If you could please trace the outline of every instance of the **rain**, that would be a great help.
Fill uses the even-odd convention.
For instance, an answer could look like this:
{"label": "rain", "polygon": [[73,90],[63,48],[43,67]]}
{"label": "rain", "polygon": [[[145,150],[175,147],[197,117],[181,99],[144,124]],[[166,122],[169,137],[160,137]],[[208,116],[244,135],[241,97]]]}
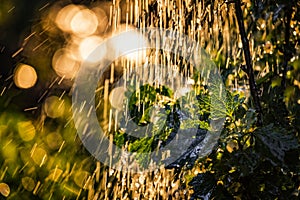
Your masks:
{"label": "rain", "polygon": [[[246,137],[233,134],[225,138],[220,136],[225,125],[237,132],[255,132],[255,110],[247,107],[252,95],[247,72],[239,66],[244,66],[243,45],[236,16],[234,3],[218,0],[211,3],[204,0],[118,0],[72,1],[68,0],[50,1],[35,1],[29,5],[33,14],[25,18],[28,22],[15,30],[2,28],[9,25],[14,18],[13,12],[26,14],[26,4],[19,0],[8,0],[0,6],[0,32],[5,32],[18,41],[2,43],[4,36],[0,33],[1,72],[0,79],[0,196],[10,199],[135,199],[196,199],[194,189],[190,184],[194,178],[202,175],[212,168],[210,153],[216,153],[219,161],[225,151],[230,154],[246,149],[235,139]],[[261,61],[264,55],[276,54],[276,45],[269,40],[257,47],[249,30],[249,50],[253,57],[252,62],[258,78],[262,82],[272,76],[274,65],[267,63],[262,67]],[[257,28],[261,33],[262,41],[266,36],[267,19],[260,18],[257,22]],[[246,110],[247,120],[235,118],[235,109],[242,107]],[[151,28],[165,30],[169,37],[151,35]],[[244,16],[251,10],[252,2],[247,0],[243,2]],[[208,192],[200,198],[211,199],[212,191]],[[217,186],[223,185],[223,180],[215,180]],[[245,123],[248,128],[239,128],[240,123]],[[300,83],[296,79],[292,82],[299,88]],[[96,121],[101,133],[94,130]],[[294,35],[300,38],[300,33],[295,30]],[[272,85],[280,84],[274,78]],[[293,93],[286,91],[285,98]],[[225,124],[230,120],[235,122],[229,125]],[[245,145],[250,143],[248,139],[243,141]],[[245,23],[246,30],[252,25]],[[237,171],[233,167],[229,173]],[[226,96],[231,91],[234,95]],[[81,83],[87,87],[77,86]],[[180,139],[189,136],[191,139]],[[127,51],[130,47],[135,51]],[[89,121],[93,117],[97,118],[93,121]],[[101,141],[107,140],[109,145]],[[299,22],[293,26],[299,27]]]}

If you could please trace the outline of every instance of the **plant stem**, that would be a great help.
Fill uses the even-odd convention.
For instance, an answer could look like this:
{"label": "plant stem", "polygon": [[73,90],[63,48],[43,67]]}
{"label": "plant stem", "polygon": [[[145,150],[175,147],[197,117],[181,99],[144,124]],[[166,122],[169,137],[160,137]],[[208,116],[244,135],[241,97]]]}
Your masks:
{"label": "plant stem", "polygon": [[243,50],[246,63],[246,67],[245,71],[248,76],[249,80],[250,89],[251,95],[253,99],[254,105],[257,113],[257,117],[258,121],[257,120],[257,125],[262,125],[262,111],[260,102],[260,98],[258,93],[258,89],[256,83],[252,66],[251,56],[250,52],[249,43],[245,29],[243,18],[243,15],[241,7],[241,2],[240,0],[236,0],[235,3],[235,10],[239,28],[240,35],[242,40]]}
{"label": "plant stem", "polygon": [[292,14],[291,6],[288,6],[286,11],[285,14],[285,37],[284,54],[283,71],[282,83],[281,84],[284,90],[286,87],[286,79],[288,63],[291,57],[290,46],[290,41],[289,43],[290,35],[290,25]]}

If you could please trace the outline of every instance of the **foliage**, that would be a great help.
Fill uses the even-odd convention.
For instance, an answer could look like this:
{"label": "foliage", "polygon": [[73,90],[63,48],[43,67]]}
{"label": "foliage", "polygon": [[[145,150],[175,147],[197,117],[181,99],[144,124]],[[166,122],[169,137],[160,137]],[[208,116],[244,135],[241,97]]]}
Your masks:
{"label": "foliage", "polygon": [[[299,175],[300,171],[299,152],[299,130],[296,116],[299,116],[299,106],[293,99],[298,98],[299,88],[293,84],[298,77],[298,68],[288,67],[286,88],[282,84],[284,68],[284,59],[290,61],[292,57],[300,55],[296,52],[295,45],[297,40],[295,27],[284,23],[287,12],[294,12],[291,10],[297,10],[295,1],[286,2],[256,1],[249,6],[243,7],[249,13],[246,17],[247,31],[253,33],[254,47],[254,63],[258,86],[261,90],[261,100],[263,108],[263,127],[256,127],[256,113],[251,107],[251,102],[247,102],[243,97],[234,94],[229,94],[228,100],[231,104],[223,133],[217,150],[207,158],[199,161],[195,166],[205,166],[203,171],[193,178],[189,183],[194,189],[193,199],[297,199],[299,195]],[[291,43],[287,47],[282,30],[286,28],[295,35],[287,40]],[[294,13],[291,22],[299,23],[298,15]],[[218,60],[224,66],[224,60]],[[225,75],[230,71],[224,70]],[[284,52],[289,51],[288,55]]]}
{"label": "foliage", "polygon": [[[199,128],[205,130],[209,130],[210,97],[204,89],[197,89],[197,95],[193,90],[187,95],[181,97],[175,100],[174,95],[172,90],[164,86],[156,88],[148,84],[142,86],[137,90],[129,88],[126,95],[129,100],[129,120],[138,125],[137,128],[133,129],[129,126],[120,127],[114,134],[114,143],[120,146],[124,146],[127,142],[129,152],[137,152],[140,163],[144,165],[149,164],[151,158],[146,155],[143,156],[139,153],[151,153],[157,149],[165,146],[170,141],[174,139],[179,129]],[[136,133],[139,133],[140,129],[138,127],[143,127],[148,125],[147,131],[139,134],[140,137],[130,136]],[[124,112],[120,124],[129,124],[125,116]],[[123,129],[132,132],[129,134],[124,132]],[[194,116],[191,119],[190,116]]]}
{"label": "foliage", "polygon": [[[224,129],[217,151],[204,160],[200,160],[197,165],[204,165],[206,170],[199,174],[189,183],[194,189],[193,198],[198,199],[271,199],[277,198],[282,199],[288,198],[295,199],[298,193],[298,181],[300,165],[299,158],[299,143],[295,136],[295,130],[291,130],[271,124],[260,128],[255,127],[255,114],[253,111],[244,109],[238,102],[243,102],[243,98],[236,96],[233,99],[238,107],[232,106],[233,115],[226,122],[226,129]],[[241,120],[235,120],[238,115]]]}

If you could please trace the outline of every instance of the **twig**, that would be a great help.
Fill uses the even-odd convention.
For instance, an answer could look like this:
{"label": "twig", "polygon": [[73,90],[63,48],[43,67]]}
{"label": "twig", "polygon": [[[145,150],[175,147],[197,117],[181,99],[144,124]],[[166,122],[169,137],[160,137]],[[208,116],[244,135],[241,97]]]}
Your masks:
{"label": "twig", "polygon": [[244,25],[242,9],[241,8],[241,2],[240,0],[236,0],[235,3],[235,10],[239,28],[240,35],[242,40],[243,50],[246,63],[245,70],[246,74],[248,75],[250,88],[251,95],[253,99],[254,105],[257,113],[257,117],[258,121],[257,120],[257,125],[262,125],[262,110],[260,102],[260,98],[258,93],[258,89],[256,83],[252,66],[251,56],[250,52],[249,43],[245,29]]}

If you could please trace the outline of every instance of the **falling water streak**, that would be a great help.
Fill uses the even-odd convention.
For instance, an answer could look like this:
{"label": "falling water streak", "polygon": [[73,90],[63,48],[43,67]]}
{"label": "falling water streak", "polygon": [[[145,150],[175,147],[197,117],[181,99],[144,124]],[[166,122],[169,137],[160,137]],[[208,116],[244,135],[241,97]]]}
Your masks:
{"label": "falling water streak", "polygon": [[0,94],[0,96],[4,96],[3,95],[7,87],[4,87]]}
{"label": "falling water streak", "polygon": [[15,52],[12,56],[12,58],[14,58],[23,51],[23,48],[21,48]]}
{"label": "falling water streak", "polygon": [[8,167],[6,166],[2,173],[0,177],[0,181],[2,181],[6,174],[8,169]]}

